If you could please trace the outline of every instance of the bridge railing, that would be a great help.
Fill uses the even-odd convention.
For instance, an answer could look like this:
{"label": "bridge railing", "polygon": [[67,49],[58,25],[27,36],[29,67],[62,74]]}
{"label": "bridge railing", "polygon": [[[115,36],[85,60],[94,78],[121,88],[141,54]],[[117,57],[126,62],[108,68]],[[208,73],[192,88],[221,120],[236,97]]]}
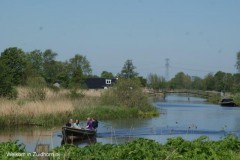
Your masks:
{"label": "bridge railing", "polygon": [[215,91],[211,91],[195,90],[182,89],[179,89],[175,90],[150,90],[147,92],[151,95],[155,95],[155,96],[159,95],[166,96],[168,94],[181,94],[194,95],[198,96],[205,97],[220,96],[222,94],[219,92]]}

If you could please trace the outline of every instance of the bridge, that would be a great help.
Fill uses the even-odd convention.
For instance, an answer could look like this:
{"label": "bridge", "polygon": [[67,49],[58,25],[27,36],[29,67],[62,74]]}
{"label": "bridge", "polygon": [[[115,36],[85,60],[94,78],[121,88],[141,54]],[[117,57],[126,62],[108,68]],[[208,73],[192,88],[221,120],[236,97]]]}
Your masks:
{"label": "bridge", "polygon": [[161,90],[155,91],[151,90],[151,92],[149,89],[148,93],[151,95],[156,96],[160,96],[165,97],[169,94],[183,94],[187,96],[196,96],[206,98],[210,97],[219,96],[221,95],[221,92],[214,91],[210,91],[196,90],[179,89],[177,90],[165,90],[159,91]]}

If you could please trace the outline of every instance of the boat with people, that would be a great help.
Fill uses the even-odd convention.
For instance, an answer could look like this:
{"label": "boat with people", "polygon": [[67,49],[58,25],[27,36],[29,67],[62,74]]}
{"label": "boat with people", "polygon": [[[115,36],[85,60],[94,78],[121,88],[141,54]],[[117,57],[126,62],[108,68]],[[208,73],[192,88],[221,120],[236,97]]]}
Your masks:
{"label": "boat with people", "polygon": [[63,126],[65,127],[62,127],[62,131],[63,139],[66,141],[70,139],[72,140],[79,139],[83,139],[90,138],[96,136],[96,135],[97,130],[95,129],[89,130],[91,129],[80,128],[68,127]]}
{"label": "boat with people", "polygon": [[220,105],[226,107],[236,107],[237,105],[232,98],[224,98],[220,101]]}
{"label": "boat with people", "polygon": [[95,136],[97,131],[98,125],[98,121],[96,119],[92,118],[87,118],[87,126],[83,128],[80,126],[79,121],[77,118],[74,124],[72,119],[71,118],[67,124],[66,125],[62,127],[62,133],[63,141],[67,142],[67,141],[71,140],[82,139],[88,139]]}

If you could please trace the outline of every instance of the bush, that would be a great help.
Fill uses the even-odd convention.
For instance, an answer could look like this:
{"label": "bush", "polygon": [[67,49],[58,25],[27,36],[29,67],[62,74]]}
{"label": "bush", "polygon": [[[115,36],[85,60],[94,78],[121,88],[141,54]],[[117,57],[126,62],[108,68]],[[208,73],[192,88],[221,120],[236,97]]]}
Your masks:
{"label": "bush", "polygon": [[119,79],[113,88],[111,88],[105,92],[103,94],[101,97],[101,101],[103,105],[119,106],[132,108],[135,107],[143,111],[153,110],[153,106],[148,102],[147,96],[144,93],[141,87],[141,85],[138,79]]}

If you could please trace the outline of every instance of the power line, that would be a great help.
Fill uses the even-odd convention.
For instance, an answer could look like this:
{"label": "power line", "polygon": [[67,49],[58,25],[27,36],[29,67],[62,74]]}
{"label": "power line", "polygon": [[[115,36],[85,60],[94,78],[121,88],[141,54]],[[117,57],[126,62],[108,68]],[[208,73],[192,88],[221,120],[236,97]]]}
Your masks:
{"label": "power line", "polygon": [[166,60],[166,65],[165,63],[166,71],[165,75],[166,73],[165,78],[168,82],[169,76],[169,66],[170,66],[169,62],[169,58],[164,59]]}

